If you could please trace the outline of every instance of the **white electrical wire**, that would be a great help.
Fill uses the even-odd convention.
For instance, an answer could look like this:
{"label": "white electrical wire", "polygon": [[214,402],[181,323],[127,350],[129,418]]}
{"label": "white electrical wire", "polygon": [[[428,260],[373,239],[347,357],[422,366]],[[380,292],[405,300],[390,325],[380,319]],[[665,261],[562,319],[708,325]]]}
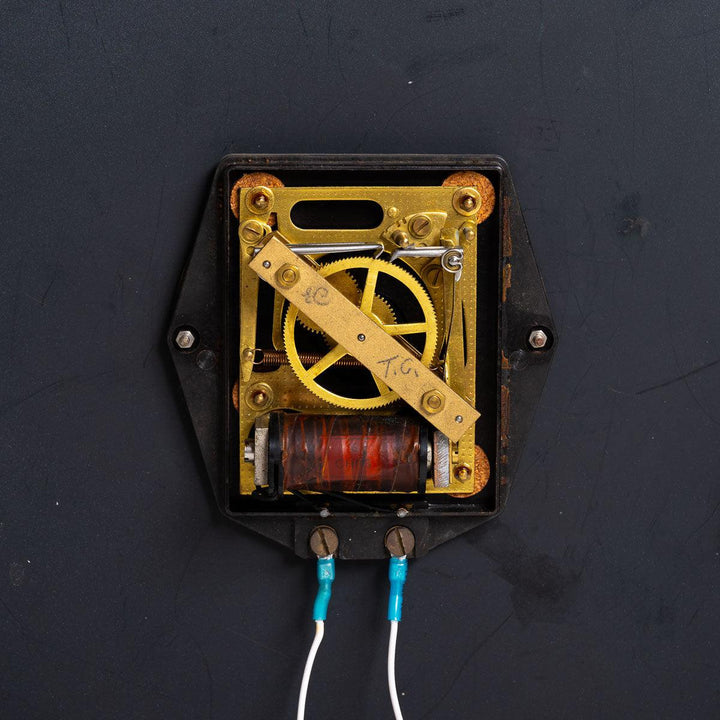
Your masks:
{"label": "white electrical wire", "polygon": [[316,655],[324,636],[324,622],[317,619],[315,636],[308,655],[302,680],[298,704],[297,720],[304,720],[307,695],[311,673]]}
{"label": "white electrical wire", "polygon": [[402,713],[397,692],[395,673],[395,662],[398,628],[399,622],[396,620],[390,620],[390,634],[388,650],[388,682],[391,701],[394,714],[395,720],[403,720]]}

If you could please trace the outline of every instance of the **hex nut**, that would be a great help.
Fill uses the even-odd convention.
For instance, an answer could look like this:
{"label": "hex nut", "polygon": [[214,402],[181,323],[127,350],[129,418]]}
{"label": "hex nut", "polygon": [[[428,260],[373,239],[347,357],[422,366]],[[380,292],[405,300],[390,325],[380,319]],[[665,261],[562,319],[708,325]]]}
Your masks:
{"label": "hex nut", "polygon": [[480,208],[482,201],[480,194],[476,188],[472,187],[460,187],[454,194],[452,200],[453,207],[457,213],[466,216],[474,215]]}
{"label": "hex nut", "polygon": [[274,200],[273,192],[270,188],[263,186],[257,186],[248,192],[246,199],[247,208],[254,214],[264,214],[269,212]]}
{"label": "hex nut", "polygon": [[548,337],[545,331],[539,328],[536,328],[530,332],[528,337],[528,341],[531,347],[535,349],[544,349],[548,342]]}
{"label": "hex nut", "polygon": [[188,350],[192,348],[196,341],[194,333],[188,329],[182,329],[177,332],[175,339],[175,343],[178,348],[182,350]]}

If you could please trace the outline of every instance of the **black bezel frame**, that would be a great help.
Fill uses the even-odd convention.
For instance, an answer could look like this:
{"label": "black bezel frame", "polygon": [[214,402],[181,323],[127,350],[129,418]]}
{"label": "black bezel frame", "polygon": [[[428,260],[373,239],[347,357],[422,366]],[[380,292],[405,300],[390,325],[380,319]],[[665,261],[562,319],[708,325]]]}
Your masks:
{"label": "black bezel frame", "polygon": [[[312,529],[319,524],[334,526],[340,538],[339,558],[374,559],[386,555],[382,540],[388,528],[399,523],[412,529],[416,538],[415,556],[497,515],[505,505],[512,476],[546,378],[555,342],[555,333],[545,293],[510,174],[504,160],[498,156],[275,155],[229,155],[222,160],[214,176],[211,192],[192,253],[184,272],[167,339],[218,505],[226,517],[285,545],[304,558],[312,556],[307,542]],[[495,460],[491,475],[493,507],[479,505],[472,498],[445,506],[416,504],[400,521],[394,512],[334,511],[331,517],[320,517],[318,512],[287,510],[269,504],[238,510],[231,500],[233,461],[240,457],[231,389],[237,372],[237,280],[237,225],[228,201],[235,178],[246,172],[295,173],[387,175],[409,173],[417,176],[451,172],[474,170],[497,178],[497,323]],[[190,351],[179,350],[174,341],[179,327],[192,328],[198,340]],[[527,342],[531,330],[538,327],[544,328],[550,340],[543,350],[533,350]]]}

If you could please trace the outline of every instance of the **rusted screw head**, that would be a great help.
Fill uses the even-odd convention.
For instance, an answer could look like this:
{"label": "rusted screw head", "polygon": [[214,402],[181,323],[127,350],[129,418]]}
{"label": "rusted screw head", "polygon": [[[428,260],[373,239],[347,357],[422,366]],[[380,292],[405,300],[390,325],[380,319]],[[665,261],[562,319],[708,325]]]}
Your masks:
{"label": "rusted screw head", "polygon": [[413,552],[415,545],[415,537],[412,531],[408,528],[404,526],[394,526],[387,531],[384,541],[385,546],[392,557],[401,557],[409,555]]}
{"label": "rusted screw head", "polygon": [[312,552],[318,557],[329,557],[334,555],[337,551],[339,543],[338,536],[335,530],[329,526],[317,526],[312,530],[309,542]]}
{"label": "rusted screw head", "polygon": [[535,349],[541,349],[545,347],[548,341],[548,337],[544,330],[537,328],[539,329],[535,329],[529,334],[528,341],[531,347]]}
{"label": "rusted screw head", "polygon": [[285,264],[276,272],[276,279],[278,283],[285,288],[289,288],[293,286],[298,282],[299,276],[299,271],[296,266],[289,264]]}
{"label": "rusted screw head", "polygon": [[427,392],[422,396],[421,403],[422,406],[425,411],[430,414],[434,414],[439,412],[444,408],[445,402],[445,397],[438,391],[432,390]]}
{"label": "rusted screw head", "polygon": [[265,229],[263,224],[256,220],[248,220],[240,227],[240,237],[246,242],[250,244],[256,244],[265,236]]}
{"label": "rusted screw head", "polygon": [[454,471],[454,474],[457,479],[463,482],[469,479],[472,475],[472,471],[470,467],[464,464],[456,467]]}
{"label": "rusted screw head", "polygon": [[177,347],[183,350],[188,350],[192,348],[196,340],[195,336],[192,331],[185,329],[177,332],[175,339],[175,343]]}
{"label": "rusted screw head", "polygon": [[431,232],[431,221],[426,215],[418,215],[413,217],[409,224],[409,231],[416,237],[425,237]]}

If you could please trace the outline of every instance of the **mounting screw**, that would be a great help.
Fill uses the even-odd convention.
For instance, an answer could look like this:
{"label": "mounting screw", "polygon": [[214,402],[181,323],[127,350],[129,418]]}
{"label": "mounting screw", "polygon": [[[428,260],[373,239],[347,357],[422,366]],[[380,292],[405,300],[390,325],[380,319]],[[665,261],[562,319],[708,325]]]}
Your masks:
{"label": "mounting screw", "polygon": [[431,232],[431,221],[426,215],[417,215],[412,218],[408,226],[410,231],[414,236],[420,238],[425,237]]}
{"label": "mounting screw", "polygon": [[268,260],[266,260],[262,262],[263,267],[267,269],[271,267],[271,262]]}
{"label": "mounting screw", "polygon": [[188,350],[192,348],[196,341],[195,334],[187,329],[177,331],[175,339],[175,343],[177,347],[183,350]]}
{"label": "mounting screw", "polygon": [[539,328],[536,328],[530,332],[528,337],[528,341],[531,347],[535,349],[542,349],[546,346],[548,341],[548,337],[545,331]]}
{"label": "mounting screw", "polygon": [[461,187],[454,193],[452,201],[454,209],[460,214],[466,216],[473,215],[480,208],[481,202],[481,197],[478,191],[473,187]]}
{"label": "mounting screw", "polygon": [[391,206],[387,208],[386,212],[389,218],[394,218],[398,215],[399,211],[397,207]]}
{"label": "mounting screw", "polygon": [[333,556],[337,551],[339,543],[338,536],[335,530],[329,526],[316,526],[311,533],[309,543],[311,549],[315,555],[320,558]]}
{"label": "mounting screw", "polygon": [[409,513],[408,509],[404,507],[401,507],[396,511],[396,515],[401,518],[402,518],[406,517]]}
{"label": "mounting screw", "polygon": [[444,407],[445,403],[445,396],[438,391],[432,390],[427,392],[422,396],[421,401],[422,408],[429,414],[435,414],[441,411]]}
{"label": "mounting screw", "polygon": [[290,264],[284,264],[276,273],[276,279],[279,285],[286,288],[289,288],[295,285],[299,279],[299,271],[298,267]]}
{"label": "mounting screw", "polygon": [[470,467],[464,464],[456,467],[454,471],[454,475],[458,480],[463,482],[469,479],[472,475],[472,471]]}
{"label": "mounting screw", "polygon": [[246,197],[246,203],[249,210],[256,214],[263,214],[269,211],[274,199],[273,192],[269,187],[259,186],[250,191]]}
{"label": "mounting screw", "polygon": [[359,335],[358,333],[357,340],[360,342],[364,342],[366,338],[366,337],[364,334],[360,333]]}
{"label": "mounting screw", "polygon": [[457,424],[461,424],[462,423],[464,418],[463,417],[462,415],[458,415],[455,417],[455,421]]}
{"label": "mounting screw", "polygon": [[384,543],[386,548],[392,557],[402,557],[411,554],[415,546],[415,537],[413,533],[409,528],[402,526],[394,526],[388,530],[385,536]]}
{"label": "mounting screw", "polygon": [[240,228],[240,237],[246,242],[250,244],[255,244],[259,243],[265,235],[266,230],[266,226],[256,220],[251,219],[243,223]]}

